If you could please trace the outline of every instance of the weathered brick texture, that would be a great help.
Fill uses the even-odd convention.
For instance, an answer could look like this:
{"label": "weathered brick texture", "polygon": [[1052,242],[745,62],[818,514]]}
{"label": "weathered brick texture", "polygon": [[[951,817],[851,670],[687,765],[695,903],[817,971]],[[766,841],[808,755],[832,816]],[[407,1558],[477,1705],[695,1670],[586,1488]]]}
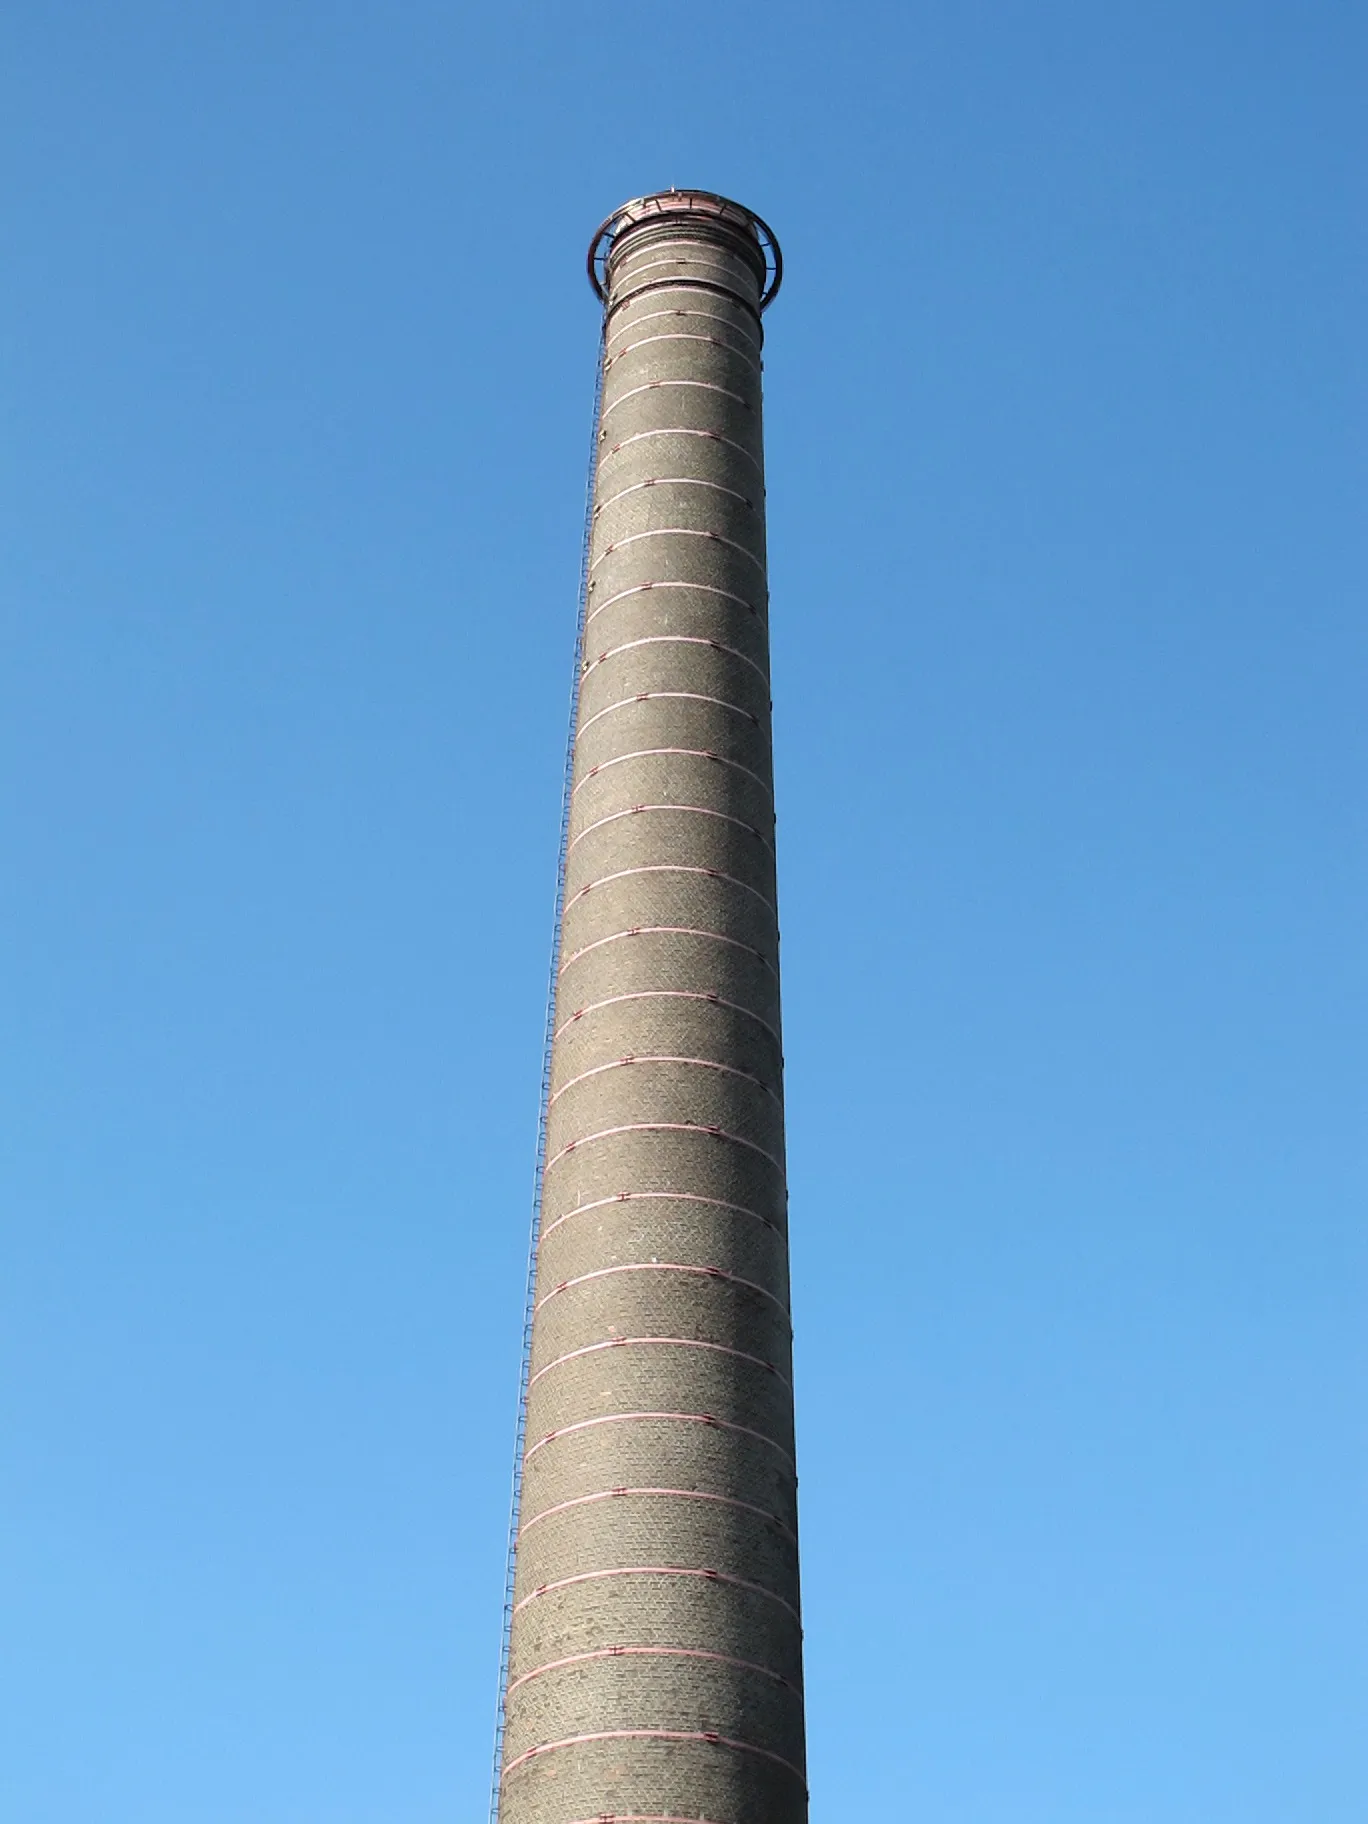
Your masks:
{"label": "weathered brick texture", "polygon": [[674,192],[623,212],[608,256],[605,358],[560,954],[500,1812],[501,1824],[580,1824],[601,1819],[803,1824],[805,1789],[768,656],[761,386],[762,244],[744,209]]}

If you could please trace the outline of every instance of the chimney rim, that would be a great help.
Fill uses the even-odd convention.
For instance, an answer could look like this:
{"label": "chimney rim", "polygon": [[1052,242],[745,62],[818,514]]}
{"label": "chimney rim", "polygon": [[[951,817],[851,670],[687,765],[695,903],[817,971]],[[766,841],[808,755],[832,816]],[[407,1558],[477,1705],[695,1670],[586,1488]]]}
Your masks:
{"label": "chimney rim", "polygon": [[769,224],[756,212],[720,194],[702,190],[673,188],[631,199],[610,213],[596,230],[590,242],[587,259],[588,280],[600,304],[607,304],[607,269],[616,237],[624,230],[646,221],[702,216],[729,223],[754,236],[764,260],[765,272],[759,307],[763,313],[779,291],[783,276],[783,257],[778,240]]}

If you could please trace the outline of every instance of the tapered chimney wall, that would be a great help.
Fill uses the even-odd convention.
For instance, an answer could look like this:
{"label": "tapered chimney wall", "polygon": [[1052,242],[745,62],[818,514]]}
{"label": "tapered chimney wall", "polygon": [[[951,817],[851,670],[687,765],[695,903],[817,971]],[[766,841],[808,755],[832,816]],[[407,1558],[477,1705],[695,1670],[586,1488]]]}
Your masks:
{"label": "tapered chimney wall", "polygon": [[607,318],[584,643],[561,936],[499,1816],[502,1824],[598,1824],[599,1820],[686,1820],[693,1824],[799,1824],[806,1818],[768,655],[760,322],[767,234],[743,208],[694,192],[670,193],[626,206],[600,243]]}

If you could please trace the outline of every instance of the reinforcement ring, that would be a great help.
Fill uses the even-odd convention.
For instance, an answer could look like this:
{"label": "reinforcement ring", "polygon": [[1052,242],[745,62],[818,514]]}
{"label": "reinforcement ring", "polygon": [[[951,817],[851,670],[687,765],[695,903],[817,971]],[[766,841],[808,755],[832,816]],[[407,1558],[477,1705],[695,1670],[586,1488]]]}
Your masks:
{"label": "reinforcement ring", "polygon": [[607,269],[615,239],[622,230],[653,217],[698,215],[724,221],[754,234],[765,262],[765,276],[759,307],[762,313],[778,294],[783,278],[783,258],[776,235],[763,218],[750,209],[718,194],[699,190],[671,190],[633,199],[612,212],[597,229],[590,243],[586,266],[592,289],[601,304],[607,304]]}

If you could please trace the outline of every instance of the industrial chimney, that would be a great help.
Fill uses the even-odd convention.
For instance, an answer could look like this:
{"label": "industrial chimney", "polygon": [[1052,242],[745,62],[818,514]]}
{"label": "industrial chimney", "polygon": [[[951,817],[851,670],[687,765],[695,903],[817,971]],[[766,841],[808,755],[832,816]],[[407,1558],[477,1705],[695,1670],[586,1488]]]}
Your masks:
{"label": "industrial chimney", "polygon": [[590,247],[590,275],[605,312],[602,381],[558,960],[497,1805],[499,1824],[800,1824],[807,1819],[791,1366],[768,646],[761,386],[761,314],[778,289],[782,264],[773,234],[753,212],[708,192],[670,191],[629,202],[606,221]]}

